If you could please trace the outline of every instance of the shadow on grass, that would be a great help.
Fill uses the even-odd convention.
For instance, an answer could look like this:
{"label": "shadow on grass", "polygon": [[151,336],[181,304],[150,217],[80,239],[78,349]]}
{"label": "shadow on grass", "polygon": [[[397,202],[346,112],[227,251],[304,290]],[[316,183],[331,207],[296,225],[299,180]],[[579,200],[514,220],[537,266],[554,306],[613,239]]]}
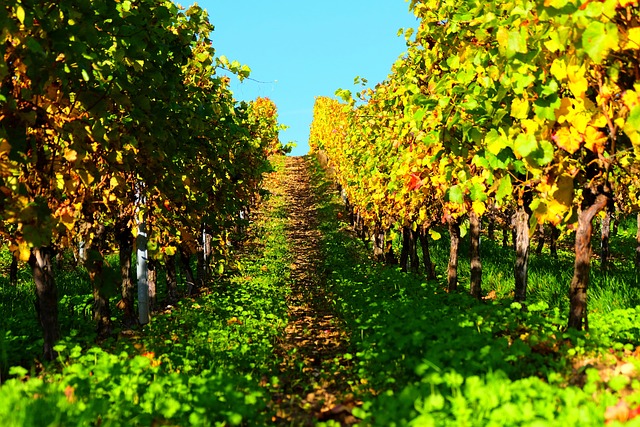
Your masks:
{"label": "shadow on grass", "polygon": [[[237,261],[237,270],[217,281],[198,297],[187,297],[153,316],[151,323],[135,331],[122,332],[96,345],[92,338],[91,305],[86,303],[90,289],[88,280],[77,271],[70,274],[69,284],[60,272],[58,284],[65,289],[61,309],[61,321],[64,337],[56,348],[60,357],[44,370],[34,368],[30,354],[21,346],[11,353],[11,362],[24,357],[24,367],[17,366],[8,372],[13,376],[0,387],[0,418],[3,426],[89,425],[268,425],[272,416],[269,389],[277,386],[278,360],[273,356],[274,344],[281,335],[287,320],[286,300],[288,273],[288,260],[283,220],[268,220],[255,225],[254,234],[264,243],[252,246],[255,250]],[[33,328],[29,330],[11,320],[6,326],[9,336],[24,336],[25,342],[34,342],[39,333],[33,312],[26,311]],[[20,313],[18,301],[26,308],[31,301],[25,297],[32,291],[26,283],[23,290],[26,301],[16,298],[15,312]],[[283,215],[275,211],[276,218]]]}
{"label": "shadow on grass", "polygon": [[[479,302],[468,295],[468,261],[460,263],[461,292],[449,294],[443,291],[445,285],[443,277],[433,282],[372,262],[368,248],[352,236],[347,225],[338,219],[342,207],[335,198],[325,200],[321,211],[328,286],[335,299],[336,308],[351,331],[351,347],[360,382],[355,385],[365,404],[353,414],[363,419],[363,425],[474,425],[559,425],[603,425],[605,406],[616,403],[620,396],[589,371],[591,364],[579,362],[611,347],[630,348],[638,344],[638,327],[633,324],[640,319],[640,310],[624,309],[609,313],[608,319],[594,314],[593,331],[588,333],[565,331],[566,315],[561,299],[566,298],[566,257],[552,262],[531,256],[532,298],[526,310],[511,301],[513,258],[506,250],[488,241],[482,245],[486,290],[497,290],[497,299]],[[440,272],[444,271],[448,249],[445,233],[434,246],[432,253]],[[542,298],[536,289],[544,286],[551,288]],[[620,328],[607,326],[619,323],[612,319],[624,319]],[[554,308],[546,301],[558,299]],[[469,248],[463,245],[461,255]]]}

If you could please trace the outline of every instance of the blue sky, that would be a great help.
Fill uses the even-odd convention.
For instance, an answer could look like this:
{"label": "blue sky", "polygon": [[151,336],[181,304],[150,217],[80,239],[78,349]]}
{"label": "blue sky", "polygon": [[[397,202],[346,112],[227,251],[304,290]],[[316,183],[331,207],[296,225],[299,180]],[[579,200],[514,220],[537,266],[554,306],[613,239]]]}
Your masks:
{"label": "blue sky", "polygon": [[[308,136],[315,96],[333,96],[338,88],[360,90],[352,85],[356,75],[366,78],[372,86],[385,79],[397,57],[406,50],[404,37],[396,37],[399,28],[415,27],[417,21],[410,12],[408,3],[403,0],[330,0],[307,2],[288,0],[204,0],[197,3],[209,12],[209,17],[215,28],[212,38],[216,53],[249,66],[252,70],[251,78],[259,81],[246,80],[241,83],[232,78],[232,89],[237,100],[250,100],[260,96],[271,98],[276,104],[279,114],[279,121],[290,127],[279,136],[283,142],[294,141],[298,144],[291,154],[300,156],[308,152]],[[181,4],[187,6],[192,3],[182,0]]]}

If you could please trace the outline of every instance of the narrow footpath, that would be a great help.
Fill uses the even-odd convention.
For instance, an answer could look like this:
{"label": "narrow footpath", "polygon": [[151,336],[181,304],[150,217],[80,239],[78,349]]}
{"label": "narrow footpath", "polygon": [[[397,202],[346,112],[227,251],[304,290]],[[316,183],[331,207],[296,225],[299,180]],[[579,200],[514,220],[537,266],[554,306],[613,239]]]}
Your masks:
{"label": "narrow footpath", "polygon": [[276,420],[280,425],[313,426],[319,421],[336,420],[342,425],[352,425],[358,420],[350,414],[355,405],[346,378],[350,362],[342,357],[347,351],[348,337],[340,327],[340,322],[332,313],[330,297],[325,291],[322,270],[321,234],[318,228],[318,207],[313,189],[309,160],[303,157],[286,157],[284,174],[277,188],[270,188],[271,192],[280,191],[286,201],[288,217],[287,233],[292,257],[291,272],[292,290],[288,303],[290,321],[285,330],[285,336],[279,349],[283,362],[280,366],[282,382],[279,393],[275,396],[277,412]]}

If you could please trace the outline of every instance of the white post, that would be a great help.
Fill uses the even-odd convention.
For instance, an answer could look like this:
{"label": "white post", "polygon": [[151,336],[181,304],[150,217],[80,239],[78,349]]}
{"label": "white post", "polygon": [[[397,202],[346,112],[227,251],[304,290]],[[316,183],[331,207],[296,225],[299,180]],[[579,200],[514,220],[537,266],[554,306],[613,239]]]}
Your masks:
{"label": "white post", "polygon": [[[147,245],[148,236],[147,236],[145,220],[142,212],[138,208],[137,217],[138,233],[136,239],[136,244],[137,250],[136,254],[137,266],[138,305],[139,317],[139,323],[142,325],[149,323],[149,286],[148,282]],[[138,191],[138,200],[140,204],[144,203],[144,199],[140,195],[140,188]]]}

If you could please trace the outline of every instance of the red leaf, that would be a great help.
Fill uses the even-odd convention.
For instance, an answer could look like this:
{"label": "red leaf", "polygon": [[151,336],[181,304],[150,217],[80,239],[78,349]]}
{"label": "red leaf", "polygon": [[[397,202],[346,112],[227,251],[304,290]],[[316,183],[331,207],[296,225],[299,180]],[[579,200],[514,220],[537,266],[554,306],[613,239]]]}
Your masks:
{"label": "red leaf", "polygon": [[411,191],[419,189],[423,184],[423,182],[419,175],[415,173],[412,173],[409,177],[408,189]]}

